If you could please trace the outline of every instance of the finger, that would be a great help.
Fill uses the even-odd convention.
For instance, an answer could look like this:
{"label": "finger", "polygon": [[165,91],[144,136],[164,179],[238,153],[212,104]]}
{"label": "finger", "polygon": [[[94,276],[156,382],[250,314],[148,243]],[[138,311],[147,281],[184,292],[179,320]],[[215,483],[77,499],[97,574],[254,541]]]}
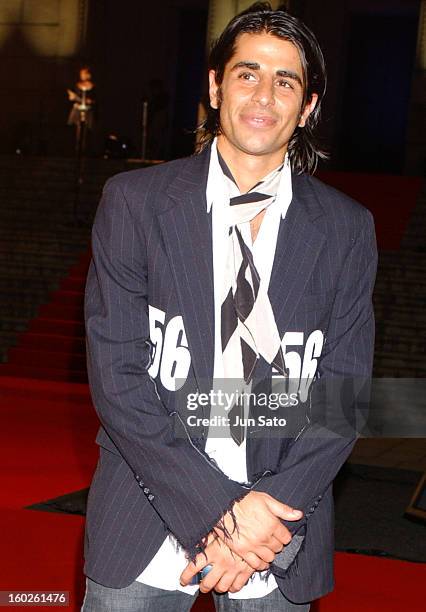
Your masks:
{"label": "finger", "polygon": [[213,569],[209,571],[207,575],[200,581],[199,586],[201,592],[206,593],[212,590],[221,579],[224,573],[224,569],[219,566],[213,566]]}
{"label": "finger", "polygon": [[254,573],[254,570],[241,558],[235,560],[234,567],[225,572],[214,588],[215,592],[223,593],[228,592],[232,584],[234,584],[238,577],[238,576],[243,575],[245,583],[247,581],[248,577]]}
{"label": "finger", "polygon": [[234,593],[239,591],[245,586],[252,575],[254,573],[252,569],[248,567],[245,571],[239,573],[233,583],[229,586],[228,591]]}
{"label": "finger", "polygon": [[189,583],[192,579],[208,562],[205,555],[200,554],[195,558],[195,563],[191,562],[187,565],[183,571],[180,576],[180,580],[182,587]]}
{"label": "finger", "polygon": [[296,521],[303,517],[303,511],[292,508],[292,507],[282,503],[270,496],[265,500],[270,511],[278,517],[285,520]]}
{"label": "finger", "polygon": [[284,545],[288,545],[292,538],[292,536],[290,532],[287,527],[286,528],[283,524],[279,523],[276,527],[273,532],[273,536],[280,542]]}
{"label": "finger", "polygon": [[273,552],[277,554],[283,550],[283,544],[279,539],[274,536],[276,535],[272,535],[270,541],[270,543],[269,547]]}
{"label": "finger", "polygon": [[232,570],[234,571],[228,571],[223,574],[221,578],[214,587],[214,590],[219,593],[224,593],[228,591],[230,587],[233,583],[238,575],[238,571]]}
{"label": "finger", "polygon": [[274,561],[275,557],[275,552],[268,546],[258,546],[255,551],[258,557],[263,561],[269,564],[270,563]]}
{"label": "finger", "polygon": [[[291,534],[288,532],[282,532],[282,536],[285,542],[283,542],[273,534],[268,539],[263,541],[261,545],[267,548],[272,552],[276,554],[282,551],[284,545],[287,545],[291,540]],[[253,551],[260,556],[259,551],[255,550],[257,551]]]}
{"label": "finger", "polygon": [[269,568],[269,563],[267,563],[261,559],[258,555],[252,552],[248,552],[244,555],[244,559],[249,566],[254,570],[257,571],[261,571]]}
{"label": "finger", "polygon": [[195,564],[189,564],[184,570],[181,574],[179,579],[182,586],[185,586],[190,583],[193,577],[197,574],[199,570],[193,565]]}

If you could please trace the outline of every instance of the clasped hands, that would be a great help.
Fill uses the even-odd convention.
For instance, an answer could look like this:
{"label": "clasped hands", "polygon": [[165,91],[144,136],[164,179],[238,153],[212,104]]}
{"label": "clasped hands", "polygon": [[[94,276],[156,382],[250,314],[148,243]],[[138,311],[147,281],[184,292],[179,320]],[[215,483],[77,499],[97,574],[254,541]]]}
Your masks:
{"label": "clasped hands", "polygon": [[187,585],[198,572],[209,563],[213,567],[200,583],[200,590],[205,593],[213,589],[218,592],[237,592],[245,585],[252,574],[256,571],[266,570],[275,557],[291,540],[291,535],[288,529],[281,523],[280,519],[291,521],[300,520],[303,514],[300,510],[296,510],[278,501],[267,493],[252,491],[241,500],[233,505],[233,512],[239,529],[234,531],[234,524],[230,511],[224,515],[223,522],[230,537],[218,526],[209,534],[204,552],[197,555],[195,562],[189,562],[180,577],[181,585]]}

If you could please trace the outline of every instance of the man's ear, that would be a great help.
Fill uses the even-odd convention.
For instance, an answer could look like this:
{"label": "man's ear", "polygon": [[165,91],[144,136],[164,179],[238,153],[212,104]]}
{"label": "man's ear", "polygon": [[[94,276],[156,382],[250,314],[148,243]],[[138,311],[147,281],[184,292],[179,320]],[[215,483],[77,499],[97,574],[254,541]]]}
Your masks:
{"label": "man's ear", "polygon": [[313,93],[311,99],[306,105],[300,117],[299,124],[298,122],[298,127],[304,127],[309,116],[311,114],[315,107],[317,103],[318,99],[318,95],[315,93]]}
{"label": "man's ear", "polygon": [[214,109],[218,109],[219,105],[218,100],[218,91],[219,87],[216,82],[216,75],[214,70],[209,70],[209,90],[210,106]]}

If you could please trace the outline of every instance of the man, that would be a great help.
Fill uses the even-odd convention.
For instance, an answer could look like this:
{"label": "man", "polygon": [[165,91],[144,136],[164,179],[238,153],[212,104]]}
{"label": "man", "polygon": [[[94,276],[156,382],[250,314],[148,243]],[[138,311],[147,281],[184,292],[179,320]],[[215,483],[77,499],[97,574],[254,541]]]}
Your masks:
{"label": "man", "polygon": [[[200,591],[213,591],[217,610],[309,610],[310,602],[333,589],[332,481],[353,447],[356,435],[323,425],[321,381],[363,379],[371,374],[374,328],[371,298],[376,266],[374,229],[370,213],[349,198],[308,175],[321,154],[312,139],[326,85],[323,58],[316,39],[304,25],[283,11],[272,11],[268,3],[258,3],[232,20],[210,53],[210,107],[200,154],[156,167],[124,173],[108,181],[93,229],[93,261],[88,278],[86,300],[89,375],[94,403],[102,423],[98,436],[100,459],[89,494],[85,546],[87,585],[83,611],[189,610],[199,587],[190,581],[203,569]],[[295,410],[277,436],[259,435],[248,420],[228,419],[225,436],[215,437],[211,419],[194,431],[179,397],[198,398],[205,417],[215,412],[214,398],[221,381],[238,380],[238,390],[257,391],[273,374],[298,385],[296,396],[310,405],[310,414]],[[252,415],[252,404],[232,400],[230,414]],[[347,403],[351,422],[357,401]]]}

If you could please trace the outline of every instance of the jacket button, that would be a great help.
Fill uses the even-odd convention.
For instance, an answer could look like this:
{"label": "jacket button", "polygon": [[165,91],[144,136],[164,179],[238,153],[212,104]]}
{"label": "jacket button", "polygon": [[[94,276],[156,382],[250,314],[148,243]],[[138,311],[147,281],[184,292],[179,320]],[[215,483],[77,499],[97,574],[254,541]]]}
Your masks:
{"label": "jacket button", "polygon": [[140,476],[136,474],[135,475],[136,482],[137,480],[139,483],[140,479]]}
{"label": "jacket button", "polygon": [[148,500],[151,501],[154,499],[154,495],[153,494],[149,494],[151,495],[148,495]]}
{"label": "jacket button", "polygon": [[139,481],[138,484],[142,489],[144,487],[144,483],[141,481]]}
{"label": "jacket button", "polygon": [[146,494],[150,493],[150,489],[147,487],[146,486],[143,490],[144,493]]}

